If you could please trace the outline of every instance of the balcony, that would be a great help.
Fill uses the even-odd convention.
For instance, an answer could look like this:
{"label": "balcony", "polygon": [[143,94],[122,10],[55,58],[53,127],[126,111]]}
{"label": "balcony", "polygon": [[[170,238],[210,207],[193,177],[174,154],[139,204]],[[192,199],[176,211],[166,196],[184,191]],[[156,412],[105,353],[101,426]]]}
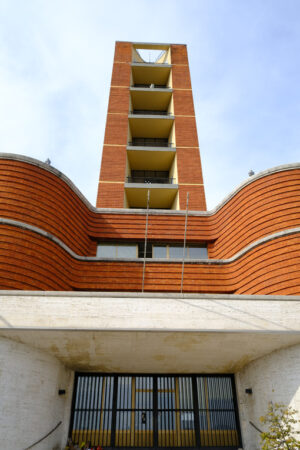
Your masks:
{"label": "balcony", "polygon": [[159,90],[158,86],[162,86],[163,90],[167,86],[171,86],[171,65],[166,63],[159,64],[155,63],[149,63],[142,61],[140,62],[135,62],[131,64],[132,71],[132,75],[133,85],[147,85],[147,88],[153,87],[153,89],[156,85]]}
{"label": "balcony", "polygon": [[169,110],[170,105],[172,97],[172,89],[164,88],[149,88],[135,87],[130,89],[131,103],[131,110],[153,110],[165,111]]}
{"label": "balcony", "polygon": [[[132,137],[137,138],[165,138],[169,139],[173,127],[174,121],[174,115],[159,115],[149,114],[145,115],[139,114],[130,114],[128,118],[130,129],[130,133]],[[160,111],[163,110],[159,108]]]}
{"label": "balcony", "polygon": [[178,191],[178,184],[169,184],[157,183],[153,184],[139,183],[125,183],[125,190],[127,203],[126,207],[131,208],[147,208],[147,197],[149,189],[150,193],[149,207],[152,209],[177,209],[176,205],[176,198]]}
{"label": "balcony", "polygon": [[147,110],[139,109],[135,109],[131,111],[130,110],[130,115],[151,115],[168,116],[172,116],[172,114],[166,110]]}
{"label": "balcony", "polygon": [[174,144],[169,142],[167,138],[153,138],[139,137],[135,137],[137,138],[133,138],[131,142],[128,142],[128,146],[131,147],[156,147],[164,149],[172,148],[174,149],[175,148]]}
{"label": "balcony", "polygon": [[153,62],[155,61],[148,61],[135,59],[132,61],[132,65],[138,64],[139,65],[143,65],[160,66],[170,66],[169,62],[167,61]]}
{"label": "balcony", "polygon": [[127,183],[131,183],[150,184],[173,184],[173,182],[174,178],[168,178],[150,177],[127,177]]}
{"label": "balcony", "polygon": [[176,153],[176,148],[166,140],[138,139],[128,143],[127,150],[128,161],[131,169],[143,169],[146,167],[150,170],[169,170],[174,160]]}
{"label": "balcony", "polygon": [[150,89],[170,89],[170,87],[166,85],[150,84],[146,84],[136,83],[130,86],[133,88],[137,88]]}
{"label": "balcony", "polygon": [[125,190],[129,207],[145,208],[147,205],[147,193],[150,188],[150,208],[165,208],[170,209],[174,202],[178,190],[178,186],[175,182],[175,178],[171,177],[169,170],[162,171],[160,170],[131,170],[131,176],[126,177]]}
{"label": "balcony", "polygon": [[148,170],[131,170],[131,176],[127,177],[127,181],[129,182],[138,183],[147,183],[168,184],[172,184],[173,182],[173,178],[170,178],[169,174],[169,170],[152,170],[146,169]]}

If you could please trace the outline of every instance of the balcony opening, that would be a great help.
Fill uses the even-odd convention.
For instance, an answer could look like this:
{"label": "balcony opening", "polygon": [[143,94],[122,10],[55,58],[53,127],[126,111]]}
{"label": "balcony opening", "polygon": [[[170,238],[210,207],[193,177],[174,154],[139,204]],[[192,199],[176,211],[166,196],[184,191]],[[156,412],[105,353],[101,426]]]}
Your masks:
{"label": "balcony opening", "polygon": [[133,46],[132,61],[133,63],[148,64],[170,64],[170,47],[167,45],[145,44],[137,44]]}
{"label": "balcony opening", "polygon": [[170,48],[165,45],[158,46],[144,45],[143,48],[133,47],[132,64],[132,75],[131,86],[138,88],[146,88],[159,89],[170,88],[172,87],[171,66],[171,61]]}
{"label": "balcony opening", "polygon": [[155,110],[137,109],[133,109],[131,112],[131,114],[138,115],[172,115],[166,110]]}
{"label": "balcony opening", "polygon": [[160,66],[156,67],[150,66],[145,66],[133,65],[132,70],[131,87],[155,90],[159,90],[172,89],[172,84],[171,67],[169,66],[164,67]]}
{"label": "balcony opening", "polygon": [[170,147],[174,147],[173,143],[169,142],[167,138],[132,138],[132,140],[133,141],[129,142],[129,145],[138,147],[142,146],[143,147],[163,147],[167,148]]}
{"label": "balcony opening", "polygon": [[154,183],[159,184],[172,184],[173,182],[173,177],[170,177],[169,171],[163,171],[141,170],[131,170],[131,176],[127,176],[127,182],[130,183],[143,183],[150,184]]}

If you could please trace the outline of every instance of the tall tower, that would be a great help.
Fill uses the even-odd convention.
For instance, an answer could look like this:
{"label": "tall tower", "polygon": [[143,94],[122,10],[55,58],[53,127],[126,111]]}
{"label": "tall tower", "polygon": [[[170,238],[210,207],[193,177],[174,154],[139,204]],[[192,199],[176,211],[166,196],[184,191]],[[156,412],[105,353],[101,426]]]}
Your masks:
{"label": "tall tower", "polygon": [[[116,42],[115,52],[107,117],[97,201],[97,207],[124,208],[145,208],[147,204],[147,192],[150,191],[150,208],[180,210],[186,207],[186,193],[189,192],[189,210],[206,210],[206,205],[191,85],[186,45],[168,44],[151,44],[123,42]],[[153,61],[145,61],[141,55],[140,50],[156,51],[158,55]]]}

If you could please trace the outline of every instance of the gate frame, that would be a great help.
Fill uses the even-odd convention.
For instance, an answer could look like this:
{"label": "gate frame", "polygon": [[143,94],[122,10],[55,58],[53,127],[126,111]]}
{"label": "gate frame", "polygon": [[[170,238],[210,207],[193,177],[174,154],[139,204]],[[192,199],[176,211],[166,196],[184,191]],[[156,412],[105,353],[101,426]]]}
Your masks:
{"label": "gate frame", "polygon": [[[240,423],[235,380],[235,374],[203,373],[137,373],[93,372],[75,371],[74,383],[72,396],[70,420],[68,434],[68,438],[72,437],[72,432],[74,417],[76,397],[76,393],[78,382],[78,378],[81,376],[109,376],[114,378],[112,411],[116,411],[117,393],[117,385],[116,381],[118,377],[153,377],[153,393],[154,391],[154,386],[157,382],[157,377],[192,377],[192,383],[193,401],[194,405],[198,403],[196,381],[196,377],[205,377],[210,378],[214,377],[223,378],[230,378],[232,388],[235,417],[237,427],[236,428],[239,442],[238,446],[201,446],[200,437],[200,427],[199,418],[195,417],[199,414],[199,409],[194,408],[195,437],[196,443],[200,446],[192,447],[187,447],[188,450],[221,450],[225,449],[230,450],[237,450],[244,447],[243,446]],[[157,433],[154,432],[157,431],[157,426],[155,427],[155,422],[157,422],[157,416],[153,415],[153,447],[114,447],[116,446],[105,447],[105,450],[160,450],[167,449],[172,450],[175,448],[169,447],[159,447],[157,440]],[[115,436],[116,420],[112,419],[111,438],[111,444],[115,444]],[[153,411],[157,411],[157,400],[157,396],[153,395]],[[175,447],[176,450],[184,449],[184,447]]]}

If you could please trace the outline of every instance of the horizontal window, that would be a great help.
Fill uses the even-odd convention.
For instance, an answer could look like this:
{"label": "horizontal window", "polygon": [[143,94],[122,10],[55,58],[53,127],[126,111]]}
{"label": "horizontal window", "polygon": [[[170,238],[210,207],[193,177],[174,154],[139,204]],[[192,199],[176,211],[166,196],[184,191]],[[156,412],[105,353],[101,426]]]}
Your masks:
{"label": "horizontal window", "polygon": [[[97,249],[97,256],[103,258],[144,258],[144,242],[134,244],[110,243],[99,243]],[[150,258],[179,259],[183,258],[183,245],[159,244],[153,244],[148,242],[145,254],[146,258]],[[187,245],[185,248],[185,259],[208,259],[207,247],[204,245]]]}
{"label": "horizontal window", "polygon": [[98,257],[117,258],[135,258],[138,256],[137,253],[137,244],[117,244],[99,243],[97,249],[97,255]]}
{"label": "horizontal window", "polygon": [[[174,259],[183,258],[183,246],[177,245],[168,245],[154,244],[152,252],[153,258],[163,258]],[[185,253],[184,257],[187,259],[208,259],[207,246],[197,246],[189,245],[185,247]]]}

